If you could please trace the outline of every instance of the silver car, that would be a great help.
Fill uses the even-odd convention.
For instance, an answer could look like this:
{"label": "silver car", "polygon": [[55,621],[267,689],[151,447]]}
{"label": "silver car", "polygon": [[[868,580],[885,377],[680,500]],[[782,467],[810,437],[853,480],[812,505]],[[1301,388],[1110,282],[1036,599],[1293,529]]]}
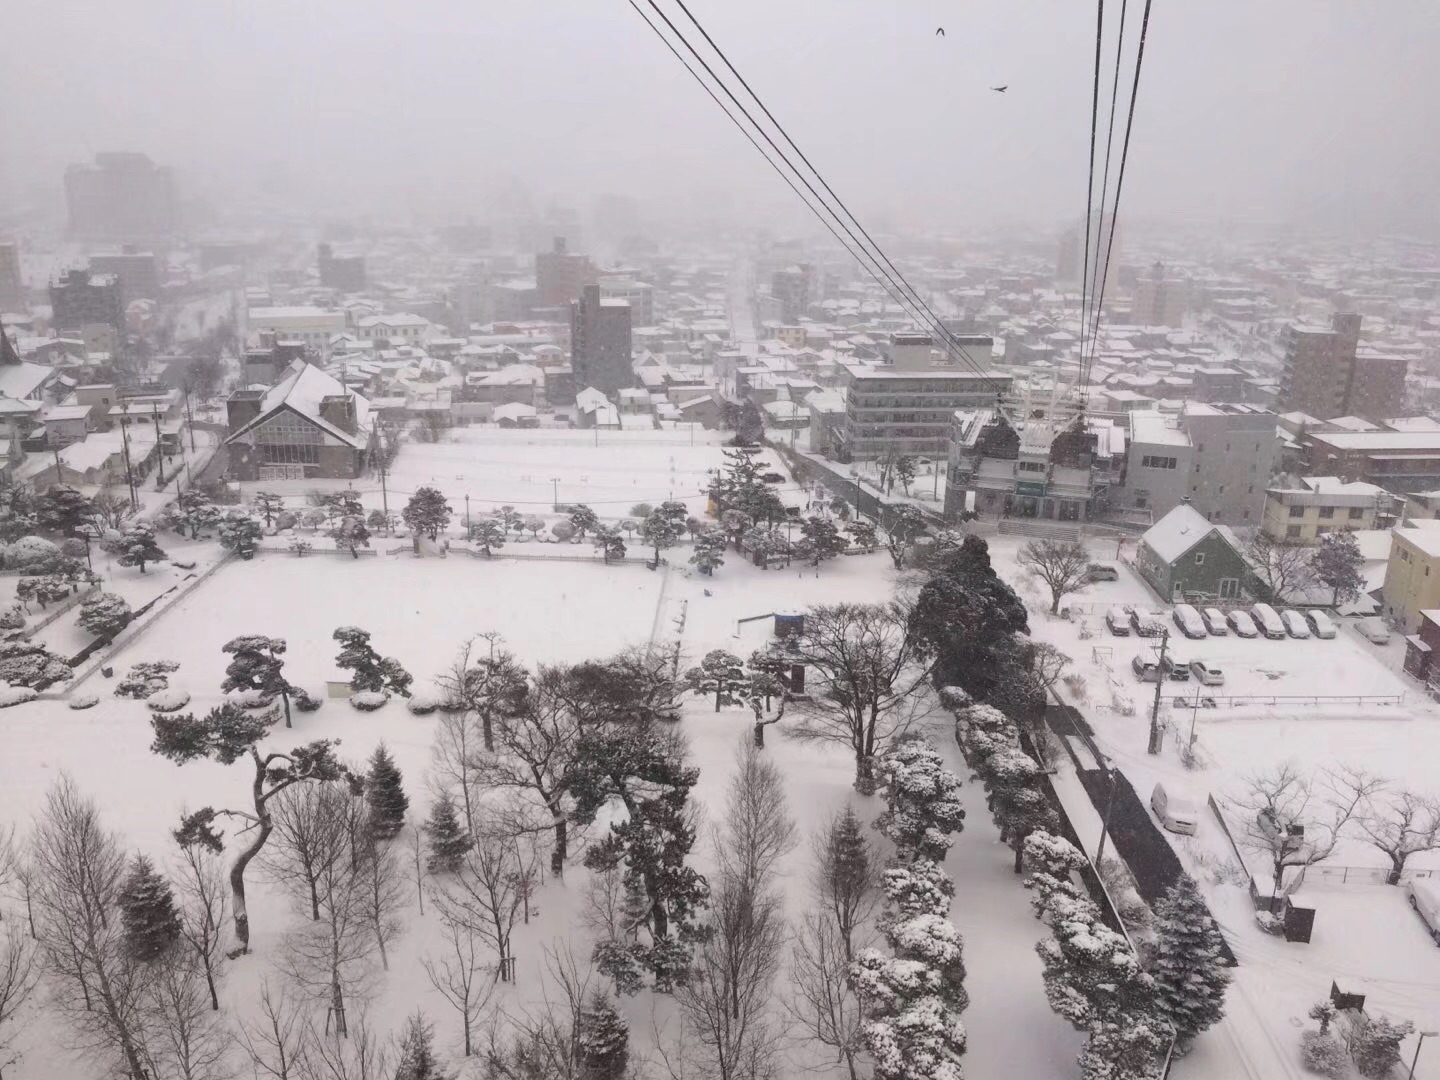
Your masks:
{"label": "silver car", "polygon": [[1433,939],[1440,945],[1440,882],[1433,878],[1411,878],[1405,882],[1405,889],[1410,904],[1425,924]]}

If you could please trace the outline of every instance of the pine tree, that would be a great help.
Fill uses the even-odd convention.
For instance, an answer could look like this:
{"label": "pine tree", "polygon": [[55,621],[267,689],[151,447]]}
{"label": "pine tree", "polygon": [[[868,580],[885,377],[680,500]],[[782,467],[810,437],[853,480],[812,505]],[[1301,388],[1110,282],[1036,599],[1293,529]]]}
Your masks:
{"label": "pine tree", "polygon": [[713,576],[714,570],[724,564],[723,552],[726,544],[726,535],[718,529],[704,529],[695,535],[693,543],[693,552],[689,560],[704,576]]}
{"label": "pine tree", "polygon": [[341,643],[342,649],[336,659],[336,666],[351,672],[350,687],[355,692],[379,692],[384,690],[384,679],[380,669],[380,655],[370,644],[370,633],[357,627],[347,626],[337,628],[332,635],[333,640]]}
{"label": "pine tree", "polygon": [[1155,906],[1156,947],[1154,960],[1149,969],[1155,984],[1154,1004],[1159,1013],[1173,1025],[1183,1045],[1223,1018],[1225,992],[1232,976],[1225,965],[1222,936],[1201,897],[1194,880],[1187,875],[1182,875]]}
{"label": "pine tree", "polygon": [[172,889],[168,881],[158,873],[147,857],[137,854],[132,861],[130,870],[118,896],[125,950],[132,958],[144,962],[152,961],[164,956],[178,939],[182,928]]}
{"label": "pine tree", "polygon": [[688,670],[685,675],[686,684],[693,692],[716,695],[714,711],[718,713],[723,705],[740,703],[740,695],[748,681],[740,658],[723,650],[713,650],[706,654],[699,666]]}
{"label": "pine tree", "polygon": [[428,837],[429,855],[427,867],[430,873],[453,873],[457,871],[464,856],[473,845],[473,840],[462,831],[455,803],[446,795],[432,803],[431,811],[424,828]]}
{"label": "pine tree", "polygon": [[275,518],[284,511],[284,500],[282,496],[272,492],[260,491],[254,498],[252,505],[256,512],[264,518],[266,528],[273,527]]}
{"label": "pine tree", "polygon": [[144,574],[146,563],[165,561],[169,558],[157,544],[153,528],[147,524],[135,523],[130,526],[120,538],[102,545],[105,550],[115,555],[117,564],[126,567],[138,567]]}
{"label": "pine tree", "polygon": [[939,753],[922,737],[909,737],[901,740],[882,758],[879,767],[887,808],[875,824],[880,831],[897,845],[897,857],[903,863],[922,857],[941,862],[951,845],[950,834],[962,830],[965,812],[961,804],[960,778],[945,767]]}
{"label": "pine tree", "polygon": [[437,539],[439,532],[448,526],[453,511],[442,495],[436,488],[422,486],[416,490],[402,512],[402,518],[415,535],[426,535],[433,540]]}
{"label": "pine tree", "polygon": [[218,537],[222,547],[233,552],[243,560],[251,560],[258,549],[258,544],[263,532],[259,521],[241,512],[232,510],[226,514],[218,529]]}
{"label": "pine tree", "polygon": [[375,836],[381,839],[391,839],[404,827],[409,801],[402,787],[402,775],[383,742],[371,754],[365,785],[370,824]]}
{"label": "pine tree", "polygon": [[292,726],[290,696],[295,691],[282,674],[285,661],[281,657],[287,650],[286,640],[258,635],[243,635],[232,639],[222,647],[222,651],[233,656],[226,669],[226,676],[221,685],[222,692],[255,690],[271,698],[278,695],[282,698],[287,729]]}
{"label": "pine tree", "polygon": [[593,994],[580,1013],[576,1034],[579,1070],[579,1080],[622,1080],[628,1063],[628,1024],[605,995],[597,991]]}
{"label": "pine tree", "polygon": [[401,1042],[394,1080],[449,1080],[451,1075],[442,1070],[436,1058],[433,1047],[433,1030],[419,1010],[408,1019]]}

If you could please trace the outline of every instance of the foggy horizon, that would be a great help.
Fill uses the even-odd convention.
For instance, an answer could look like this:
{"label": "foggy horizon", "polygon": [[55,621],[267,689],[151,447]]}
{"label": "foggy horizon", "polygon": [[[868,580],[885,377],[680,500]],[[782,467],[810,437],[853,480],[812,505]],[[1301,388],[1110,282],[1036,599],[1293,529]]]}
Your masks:
{"label": "foggy horizon", "polygon": [[[582,209],[607,192],[632,196],[648,222],[712,216],[806,232],[816,226],[792,195],[626,3],[479,7],[436,1],[396,11],[372,0],[290,7],[260,0],[209,11],[161,1],[81,13],[56,6],[27,8],[11,40],[23,43],[0,74],[0,94],[24,105],[0,116],[0,196],[59,208],[64,168],[109,150],[136,150],[177,171],[183,199],[399,220],[489,218],[501,193],[522,188],[536,212],[553,203]],[[898,11],[856,0],[781,5],[697,0],[691,7],[805,151],[864,220],[903,229],[964,230],[994,222],[1049,224],[1083,217],[1094,26],[1087,6],[917,3]],[[1417,4],[1388,5],[1382,22],[1371,8],[1290,1],[1263,7],[1227,0],[1209,5],[1155,5],[1125,188],[1125,216],[1134,222],[1223,220],[1433,233],[1440,202],[1430,181],[1440,167],[1440,137],[1416,105],[1435,96],[1424,62],[1440,42],[1440,15]]]}

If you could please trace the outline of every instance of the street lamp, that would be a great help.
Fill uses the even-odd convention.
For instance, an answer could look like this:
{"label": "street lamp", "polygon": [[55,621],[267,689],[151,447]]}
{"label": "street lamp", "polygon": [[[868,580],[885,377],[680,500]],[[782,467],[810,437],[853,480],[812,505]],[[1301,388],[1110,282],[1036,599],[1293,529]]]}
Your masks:
{"label": "street lamp", "polygon": [[558,501],[558,477],[551,477],[552,487],[552,510],[558,512],[559,508]]}
{"label": "street lamp", "polygon": [[1415,1054],[1412,1060],[1408,1076],[1408,1080],[1414,1080],[1416,1066],[1421,1046],[1423,1045],[1423,1040],[1427,1037],[1435,1037],[1440,1036],[1440,1032],[1432,1030],[1419,1032]]}

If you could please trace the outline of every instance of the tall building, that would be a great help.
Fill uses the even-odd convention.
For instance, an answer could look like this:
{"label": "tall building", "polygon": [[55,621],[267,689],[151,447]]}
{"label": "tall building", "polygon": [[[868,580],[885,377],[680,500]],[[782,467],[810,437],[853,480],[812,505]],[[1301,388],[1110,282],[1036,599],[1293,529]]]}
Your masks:
{"label": "tall building", "polygon": [[1355,364],[1361,321],[1361,315],[1354,313],[1335,313],[1330,329],[1308,325],[1293,325],[1287,331],[1278,405],[1284,411],[1299,411],[1320,419],[1329,419],[1349,413],[1348,401]]}
{"label": "tall building", "polygon": [[127,244],[120,254],[90,255],[89,268],[93,274],[112,275],[120,281],[121,291],[126,303],[138,299],[159,299],[161,286],[160,261],[153,252],[139,252]]}
{"label": "tall building", "polygon": [[580,298],[570,305],[571,359],[576,388],[593,387],[610,396],[619,390],[633,385],[631,307],[626,300],[602,298],[599,284],[586,284]]}
{"label": "tall building", "polygon": [[156,166],[144,153],[98,153],[93,165],[71,165],[64,175],[70,234],[80,237],[112,239],[144,240],[168,237],[177,232],[179,224],[178,201],[173,175],[170,169]]}
{"label": "tall building", "polygon": [[330,244],[324,242],[318,246],[318,269],[321,286],[345,293],[361,292],[366,286],[366,266],[364,256],[356,254],[348,255],[335,255]]}
{"label": "tall building", "polygon": [[18,244],[14,242],[0,243],[0,313],[18,313],[26,310],[26,295],[21,276]]}
{"label": "tall building", "polygon": [[814,267],[807,263],[800,263],[772,273],[771,294],[781,305],[781,322],[788,324],[796,323],[807,313],[811,299],[811,282]]}
{"label": "tall building", "polygon": [[536,305],[540,307],[554,307],[572,304],[581,299],[583,289],[597,280],[595,270],[588,256],[568,252],[565,237],[554,237],[552,252],[536,253]]}
{"label": "tall building", "polygon": [[1405,413],[1405,384],[1409,363],[1405,356],[1380,353],[1372,350],[1361,349],[1356,352],[1347,388],[1345,414],[1376,421]]}
{"label": "tall building", "polygon": [[1165,265],[1156,261],[1148,274],[1137,281],[1131,320],[1135,325],[1178,327],[1182,325],[1187,303],[1188,282],[1166,277]]}
{"label": "tall building", "polygon": [[65,272],[59,281],[51,284],[49,289],[55,328],[62,331],[79,331],[87,326],[101,324],[111,327],[117,334],[123,334],[125,327],[125,299],[119,279],[109,274],[93,274],[89,269],[73,269]]}

